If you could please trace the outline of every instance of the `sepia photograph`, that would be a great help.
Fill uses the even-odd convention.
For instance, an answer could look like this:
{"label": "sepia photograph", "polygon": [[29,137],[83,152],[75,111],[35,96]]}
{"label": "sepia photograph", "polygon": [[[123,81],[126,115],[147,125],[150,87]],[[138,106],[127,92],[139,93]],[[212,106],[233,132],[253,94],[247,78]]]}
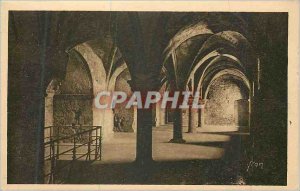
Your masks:
{"label": "sepia photograph", "polygon": [[[46,186],[55,185],[56,190],[64,185],[76,190],[82,185],[113,185],[122,187],[139,185],[139,189],[146,190],[148,186],[160,185],[183,190],[179,185],[193,186],[187,188],[198,189],[210,185],[252,190],[254,186],[285,188],[292,184],[294,191],[299,187],[299,137],[298,114],[299,72],[299,6],[297,1],[267,3],[258,10],[245,6],[239,10],[238,2],[232,1],[232,6],[221,8],[195,6],[169,3],[160,8],[161,3],[155,1],[153,9],[145,3],[117,4],[109,3],[91,4],[89,10],[85,4],[67,3],[51,8],[50,4],[37,3],[3,4],[1,14],[1,71],[6,71],[1,76],[1,83],[5,93],[1,92],[1,117],[6,123],[1,122],[1,184],[9,185],[34,185]],[[289,173],[293,174],[293,182]]]}

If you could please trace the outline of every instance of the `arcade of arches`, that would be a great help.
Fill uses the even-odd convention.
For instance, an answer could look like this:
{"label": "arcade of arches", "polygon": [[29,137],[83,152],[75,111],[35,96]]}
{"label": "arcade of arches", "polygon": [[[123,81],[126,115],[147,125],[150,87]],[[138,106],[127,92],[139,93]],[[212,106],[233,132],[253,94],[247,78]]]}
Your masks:
{"label": "arcade of arches", "polygon": [[[75,123],[87,126],[102,126],[103,146],[103,160],[87,167],[85,178],[74,178],[73,183],[207,184],[235,184],[240,176],[246,184],[286,184],[286,148],[287,66],[287,13],[212,13],[122,12],[118,13],[102,12],[84,12],[79,14],[75,12],[9,12],[9,52],[8,127],[9,150],[8,179],[11,183],[43,183],[42,175],[44,153],[42,143],[51,133],[41,127],[70,125]],[[200,93],[201,97],[199,101],[205,103],[205,109],[160,109],[160,103],[153,105],[151,110],[134,108],[126,109],[121,103],[114,109],[98,109],[93,105],[97,92],[104,91],[124,91],[129,95],[134,91],[188,91]],[[255,169],[250,173],[246,170],[249,161],[265,162],[264,170]],[[122,129],[116,128],[114,122],[115,117],[123,119]],[[116,169],[125,174],[125,178],[112,173]],[[65,134],[71,133],[62,128],[60,133]],[[80,112],[80,118],[75,119],[76,112]],[[16,172],[20,168],[26,175]],[[23,161],[30,161],[26,166]]]}

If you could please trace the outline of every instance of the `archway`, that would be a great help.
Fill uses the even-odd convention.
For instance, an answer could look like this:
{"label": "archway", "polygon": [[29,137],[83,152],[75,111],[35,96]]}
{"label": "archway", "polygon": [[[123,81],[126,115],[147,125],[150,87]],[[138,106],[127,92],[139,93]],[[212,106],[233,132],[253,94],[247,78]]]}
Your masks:
{"label": "archway", "polygon": [[201,116],[201,131],[214,131],[218,132],[227,131],[237,131],[243,128],[247,129],[249,122],[249,87],[242,80],[235,76],[230,74],[224,74],[217,77],[212,80],[207,88],[204,96],[205,102],[205,106],[204,111]]}
{"label": "archway", "polygon": [[[92,110],[93,100],[93,89],[92,80],[89,69],[84,60],[80,59],[75,53],[70,53],[70,57],[69,62],[67,66],[66,77],[61,83],[59,90],[59,94],[56,94],[54,97],[53,109],[54,113],[54,126],[62,126],[75,124],[78,125],[93,125],[93,114]],[[80,114],[76,120],[76,113]]]}
{"label": "archway", "polygon": [[[66,71],[66,75],[63,80],[53,79],[48,86],[47,91],[45,102],[45,127],[52,126],[65,126],[74,124],[79,125],[93,125],[92,101],[93,95],[93,86],[90,71],[87,65],[84,60],[80,59],[75,52],[70,52]],[[78,120],[75,120],[75,113],[79,111],[79,109],[81,114]]]}
{"label": "archway", "polygon": [[[47,142],[51,140],[57,140],[62,137],[66,137],[72,135],[76,132],[87,130],[93,126],[93,110],[92,112],[93,104],[93,86],[91,74],[88,66],[84,60],[79,57],[77,53],[72,50],[69,54],[69,59],[66,70],[66,74],[64,79],[53,79],[48,86],[46,92],[47,94],[45,98],[45,117],[44,142]],[[71,160],[71,155],[66,154],[62,155],[58,155],[69,149],[75,144],[72,139],[63,139],[65,140],[58,141],[54,144],[55,148],[51,148],[50,146],[45,147],[44,154],[48,158],[54,151],[57,159],[67,160]],[[45,174],[49,174],[51,165],[50,164],[51,160],[45,160]],[[81,144],[87,141],[88,137],[84,135],[76,142]]]}

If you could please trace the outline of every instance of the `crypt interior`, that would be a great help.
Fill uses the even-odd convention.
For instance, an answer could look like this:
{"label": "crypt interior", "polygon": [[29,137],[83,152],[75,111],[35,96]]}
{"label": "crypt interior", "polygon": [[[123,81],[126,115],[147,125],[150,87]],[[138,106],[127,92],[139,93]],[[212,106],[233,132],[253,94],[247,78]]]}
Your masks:
{"label": "crypt interior", "polygon": [[[8,86],[8,183],[101,184],[215,184],[280,185],[286,185],[287,161],[287,57],[288,13],[170,12],[129,12],[11,11],[9,15]],[[201,96],[198,101],[206,105],[200,109],[161,108],[160,102],[151,105],[151,109],[125,108],[125,104],[119,104],[113,109],[97,109],[94,105],[94,99],[99,91],[123,91],[130,95],[134,91],[158,91],[162,94],[167,91],[184,91],[199,92]],[[122,119],[122,126],[117,128],[115,118]]]}

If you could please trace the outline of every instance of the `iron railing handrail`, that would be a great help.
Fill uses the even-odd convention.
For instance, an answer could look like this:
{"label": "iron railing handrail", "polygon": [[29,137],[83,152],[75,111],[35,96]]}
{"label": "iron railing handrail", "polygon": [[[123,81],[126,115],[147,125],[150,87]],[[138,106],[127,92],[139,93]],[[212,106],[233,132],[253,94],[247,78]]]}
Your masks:
{"label": "iron railing handrail", "polygon": [[[102,143],[102,127],[98,126],[76,125],[78,126],[71,125],[73,126],[49,126],[44,128],[50,128],[50,136],[44,139],[51,139],[43,144],[45,148],[50,149],[49,152],[50,152],[48,156],[44,157],[44,161],[51,161],[50,168],[51,166],[50,172],[46,172],[45,178],[49,176],[48,183],[55,183],[56,179],[56,175],[62,171],[65,168],[70,165],[69,173],[68,178],[71,170],[73,167],[74,161],[78,160],[86,156],[86,160],[91,160],[91,155],[95,156],[94,160],[102,159],[102,151],[101,147]],[[78,127],[82,128],[83,127],[90,127],[90,129],[79,131],[67,136],[59,137],[60,133],[59,131],[61,127],[72,127],[70,128]],[[57,163],[60,155],[72,155],[72,160],[66,164],[58,168]],[[62,152],[59,152],[59,147],[62,146],[60,142],[68,139],[72,139],[71,149],[68,149]],[[82,137],[83,134],[88,134],[88,141],[78,144],[79,140],[77,139]],[[77,149],[86,146],[87,146],[87,152],[81,153],[83,152],[77,153]],[[57,127],[58,131],[53,136],[53,129]],[[95,135],[91,134],[95,131]],[[94,148],[90,148],[93,146]]]}
{"label": "iron railing handrail", "polygon": [[[96,130],[101,129],[101,126],[96,126],[96,128],[85,130],[71,135],[67,136],[52,140],[48,141],[44,143],[45,146],[52,143],[53,142],[61,141],[64,140],[72,138],[75,136],[81,135],[90,131],[92,131]],[[86,127],[90,127],[92,126],[88,126]],[[85,126],[80,126],[83,127]],[[51,140],[51,135],[50,138]]]}
{"label": "iron railing handrail", "polygon": [[46,158],[45,156],[45,161],[48,157],[52,156],[53,157],[57,157],[59,155],[64,155],[64,154],[69,152],[73,150],[81,147],[93,142],[94,141],[98,140],[96,139],[98,138],[94,139],[93,139],[87,142],[79,144],[80,145],[75,144],[76,146],[70,149],[64,151],[58,154],[51,155],[49,154]]}
{"label": "iron railing handrail", "polygon": [[[53,127],[74,127],[73,125],[50,125],[52,126],[47,126],[43,128],[46,129]],[[75,125],[75,127],[98,127],[102,127],[100,126],[86,125]]]}

